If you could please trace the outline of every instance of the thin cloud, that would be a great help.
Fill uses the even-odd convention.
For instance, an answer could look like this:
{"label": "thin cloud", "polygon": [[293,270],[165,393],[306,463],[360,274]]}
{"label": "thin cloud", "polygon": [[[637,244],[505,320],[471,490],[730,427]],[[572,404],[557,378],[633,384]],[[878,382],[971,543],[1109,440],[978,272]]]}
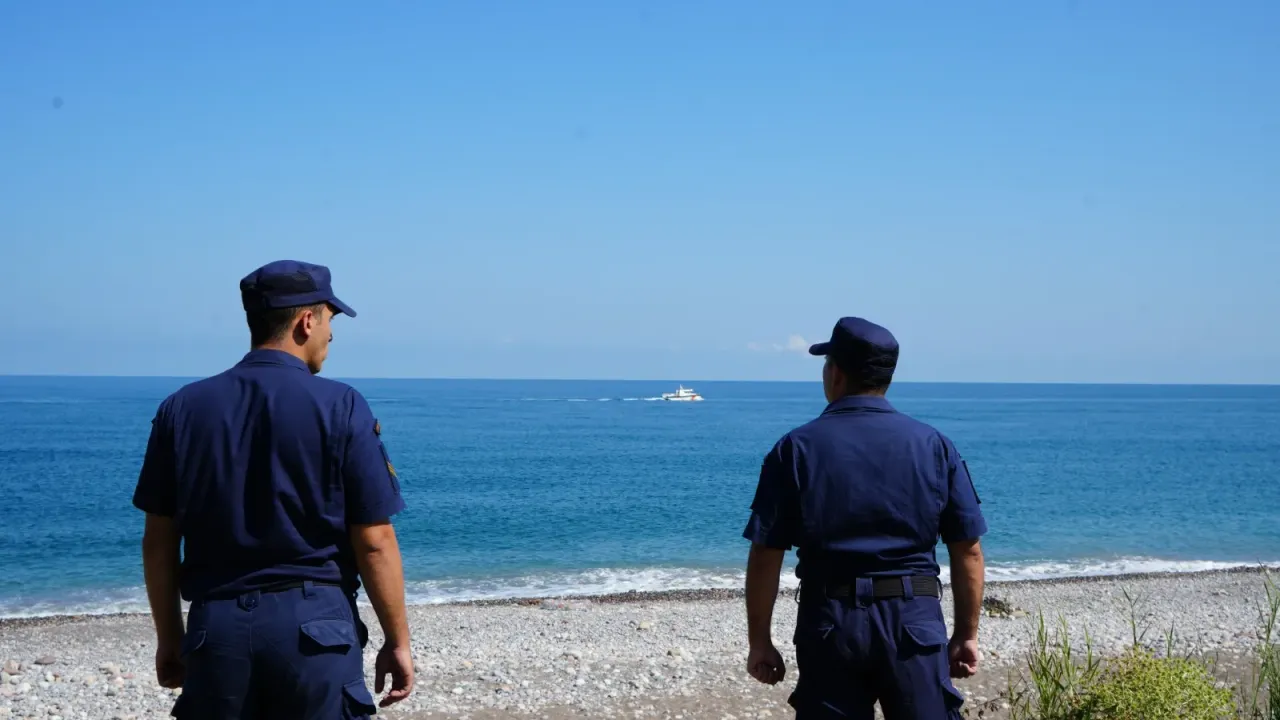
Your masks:
{"label": "thin cloud", "polygon": [[776,343],[764,344],[757,342],[751,342],[747,344],[747,349],[753,352],[763,352],[767,351],[776,352],[788,352],[801,353],[806,352],[811,345],[802,335],[794,334],[789,337],[785,343]]}

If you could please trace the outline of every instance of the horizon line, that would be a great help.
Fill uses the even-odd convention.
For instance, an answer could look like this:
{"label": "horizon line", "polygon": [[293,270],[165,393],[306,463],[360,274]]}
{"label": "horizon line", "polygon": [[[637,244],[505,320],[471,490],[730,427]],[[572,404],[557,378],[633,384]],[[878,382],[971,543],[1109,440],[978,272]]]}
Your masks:
{"label": "horizon line", "polygon": [[[697,383],[765,383],[788,384],[821,384],[821,379],[691,379],[679,380],[659,378],[583,378],[561,377],[477,377],[455,376],[336,376],[324,376],[339,381],[381,380],[396,381],[481,382],[556,382]],[[1173,381],[1153,382],[1114,381],[1030,380],[996,381],[984,380],[895,380],[892,385],[1007,385],[1110,386],[1189,387],[1278,387],[1280,382],[1233,382]],[[0,373],[0,379],[147,379],[198,380],[209,375],[77,374]]]}

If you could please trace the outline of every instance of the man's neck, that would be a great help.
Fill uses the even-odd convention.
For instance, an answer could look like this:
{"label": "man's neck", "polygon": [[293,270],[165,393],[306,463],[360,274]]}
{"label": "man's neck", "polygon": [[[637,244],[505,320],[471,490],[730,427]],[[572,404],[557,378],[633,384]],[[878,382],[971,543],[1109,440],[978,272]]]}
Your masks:
{"label": "man's neck", "polygon": [[266,350],[282,352],[292,356],[305,363],[308,361],[302,353],[302,348],[295,345],[277,342],[267,343],[255,347],[251,347],[251,351],[261,351]]}

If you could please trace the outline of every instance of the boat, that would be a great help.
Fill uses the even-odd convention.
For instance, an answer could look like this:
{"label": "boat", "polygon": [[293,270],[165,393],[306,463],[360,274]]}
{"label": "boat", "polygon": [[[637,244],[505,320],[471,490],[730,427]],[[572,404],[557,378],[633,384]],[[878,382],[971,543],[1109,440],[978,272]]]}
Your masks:
{"label": "boat", "polygon": [[675,393],[663,393],[661,397],[665,401],[680,401],[684,402],[699,401],[705,399],[691,388],[685,388],[681,385]]}

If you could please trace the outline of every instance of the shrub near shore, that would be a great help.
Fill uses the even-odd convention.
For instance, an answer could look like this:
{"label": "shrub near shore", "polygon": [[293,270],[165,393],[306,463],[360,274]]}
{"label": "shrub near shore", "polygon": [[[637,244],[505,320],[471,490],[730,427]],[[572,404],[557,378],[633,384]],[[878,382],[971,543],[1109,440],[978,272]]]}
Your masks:
{"label": "shrub near shore", "polygon": [[1145,629],[1140,632],[1135,599],[1128,594],[1132,644],[1117,656],[1104,659],[1095,652],[1087,627],[1080,652],[1073,647],[1067,622],[1060,616],[1058,629],[1050,634],[1042,612],[1038,616],[1035,634],[1023,670],[1011,678],[1007,696],[1012,720],[1280,720],[1280,586],[1264,569],[1265,604],[1259,611],[1260,626],[1252,677],[1246,685],[1231,685],[1215,679],[1213,661],[1174,653],[1175,627],[1166,632],[1163,655],[1144,643]]}

